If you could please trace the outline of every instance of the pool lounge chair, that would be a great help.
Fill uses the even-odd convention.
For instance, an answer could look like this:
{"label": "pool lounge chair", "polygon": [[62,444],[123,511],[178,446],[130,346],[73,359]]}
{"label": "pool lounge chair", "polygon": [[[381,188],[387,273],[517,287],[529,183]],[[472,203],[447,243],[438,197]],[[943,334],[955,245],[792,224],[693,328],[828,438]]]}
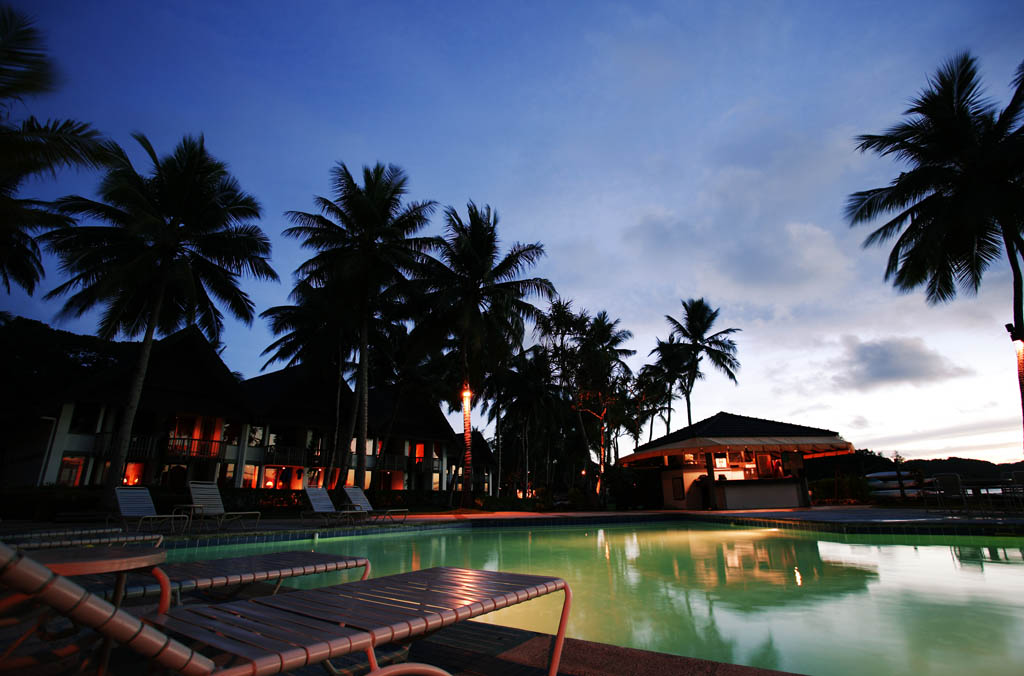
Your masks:
{"label": "pool lounge chair", "polygon": [[9,544],[18,543],[25,541],[57,539],[65,539],[82,537],[115,535],[123,532],[122,527],[89,527],[85,528],[70,528],[42,530],[0,532],[0,539]]}
{"label": "pool lounge chair", "polygon": [[395,521],[396,515],[401,515],[403,523],[408,513],[408,509],[395,509],[375,510],[370,503],[362,489],[357,486],[344,486],[343,489],[349,501],[359,510],[367,514],[369,518],[374,520],[381,519],[388,519]]}
{"label": "pool lounge chair", "polygon": [[199,508],[194,516],[200,518],[200,523],[204,523],[207,518],[215,520],[218,531],[226,521],[238,520],[242,524],[241,520],[247,517],[256,517],[254,526],[258,526],[261,512],[253,511],[226,512],[218,487],[215,482],[195,481],[189,481],[189,488],[193,502],[193,505]]}
{"label": "pool lounge chair", "polygon": [[325,526],[354,522],[357,517],[361,516],[364,518],[368,516],[353,506],[348,506],[343,510],[337,510],[327,490],[321,487],[307,487],[305,491],[312,509],[300,513],[300,518],[304,519],[311,516],[320,518]]}
{"label": "pool lounge chair", "polygon": [[[367,558],[304,551],[298,551],[199,561],[160,564],[160,568],[169,579],[171,593],[180,605],[182,593],[245,586],[256,583],[277,583],[272,593],[276,594],[286,579],[358,568],[364,568],[361,580],[369,577],[371,566]],[[122,599],[157,597],[161,591],[159,583],[152,575],[143,573],[129,573]],[[109,600],[113,595],[113,580],[111,575],[87,575],[74,578],[87,589]]]}
{"label": "pool lounge chair", "polygon": [[158,548],[163,542],[164,535],[153,533],[137,533],[133,534],[117,532],[108,534],[77,536],[67,536],[47,538],[34,538],[13,542],[8,542],[8,544],[18,549],[29,550],[99,545],[121,545],[149,543]]}
{"label": "pool lounge chair", "polygon": [[175,525],[179,525],[183,531],[187,529],[190,521],[190,514],[183,513],[161,514],[157,513],[148,488],[142,487],[115,487],[115,494],[119,509],[121,522],[127,531],[130,520],[136,524],[136,531],[142,530],[143,523],[149,527],[155,528],[165,523],[167,523],[173,532]]}
{"label": "pool lounge chair", "polygon": [[[437,629],[560,590],[565,595],[548,674],[557,675],[572,596],[568,584],[559,578],[451,568],[434,568],[316,589],[223,604],[186,606],[145,618],[146,622],[95,595],[0,542],[0,584],[50,607],[82,626],[90,627],[157,664],[189,676],[210,674],[270,676],[357,652],[366,652],[373,676],[389,676],[403,674],[447,675],[445,671],[429,665],[410,663],[378,667],[375,646],[416,638]],[[198,652],[181,641],[192,641],[205,652]]]}

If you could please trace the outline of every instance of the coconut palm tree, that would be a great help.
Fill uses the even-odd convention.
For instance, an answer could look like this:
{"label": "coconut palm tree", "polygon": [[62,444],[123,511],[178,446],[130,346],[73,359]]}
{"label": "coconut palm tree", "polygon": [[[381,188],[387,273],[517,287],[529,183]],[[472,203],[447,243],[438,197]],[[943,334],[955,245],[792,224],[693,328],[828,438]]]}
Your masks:
{"label": "coconut palm tree", "polygon": [[863,246],[880,245],[895,239],[885,270],[885,279],[904,292],[924,286],[928,303],[949,302],[959,292],[975,295],[985,271],[1005,253],[1013,279],[1012,323],[1006,326],[1018,350],[1018,377],[1024,414],[1024,278],[1020,269],[1024,252],[1024,77],[1024,61],[1019,65],[1012,83],[1013,94],[1002,112],[984,95],[975,59],[967,52],[957,55],[941,66],[904,114],[908,117],[882,134],[858,136],[858,150],[896,158],[905,168],[888,186],[854,193],[847,199],[846,216],[852,226],[869,222],[884,214],[892,217],[866,237]]}
{"label": "coconut palm tree", "polygon": [[354,432],[357,408],[357,397],[352,397],[345,451],[341,454],[342,442],[342,400],[347,374],[354,369],[350,358],[358,344],[358,327],[352,316],[343,309],[352,306],[352,299],[344,295],[348,289],[335,287],[316,287],[303,279],[296,283],[290,297],[294,304],[270,307],[259,316],[268,320],[271,330],[277,338],[261,354],[270,356],[263,369],[277,361],[284,361],[288,367],[300,364],[312,364],[331,369],[336,379],[333,432],[331,438],[326,474],[328,482],[340,460],[340,476],[347,476],[349,456],[347,442]]}
{"label": "coconut palm tree", "polygon": [[365,451],[368,425],[369,351],[371,327],[383,295],[394,291],[429,244],[429,240],[413,236],[427,224],[435,205],[432,201],[402,203],[407,191],[408,179],[402,169],[394,165],[377,164],[363,169],[363,185],[359,185],[344,163],[339,162],[331,171],[332,200],[318,195],[314,200],[319,213],[291,211],[285,213],[294,226],[285,230],[284,235],[302,240],[303,247],[317,252],[296,270],[297,277],[315,286],[351,288],[356,302],[349,310],[359,325],[357,396],[360,403],[357,448],[356,485],[365,485],[366,458]]}
{"label": "coconut palm tree", "polygon": [[12,121],[13,108],[26,97],[53,91],[56,83],[56,70],[44,49],[42,36],[28,17],[8,7],[0,7],[0,279],[9,294],[12,282],[31,294],[44,274],[40,249],[32,234],[38,231],[67,225],[71,222],[67,216],[55,213],[42,201],[16,197],[22,185],[31,178],[54,174],[58,168],[73,166],[98,166],[104,159],[107,148],[98,132],[86,124],[70,120],[49,120],[41,123],[32,116],[18,123]]}
{"label": "coconut palm tree", "polygon": [[[431,311],[421,327],[436,338],[442,336],[448,339],[448,358],[456,363],[451,370],[461,378],[462,391],[480,392],[490,362],[515,352],[522,343],[526,321],[536,321],[542,313],[525,299],[535,295],[548,299],[555,293],[551,282],[543,278],[520,278],[523,272],[537,263],[545,253],[542,244],[513,244],[507,253],[501,255],[497,231],[498,215],[489,205],[479,209],[475,203],[468,202],[465,222],[453,207],[446,208],[445,237],[433,239],[432,247],[436,257],[427,261],[418,274],[427,289],[426,301]],[[464,427],[465,449],[463,463],[463,500],[468,501],[472,488],[472,465],[468,419]]]}
{"label": "coconut palm tree", "polygon": [[653,376],[660,381],[665,389],[665,412],[663,418],[666,423],[666,436],[671,430],[671,415],[676,395],[676,386],[680,385],[680,392],[683,392],[683,384],[688,382],[689,369],[692,361],[690,348],[678,342],[677,337],[673,334],[666,340],[656,339],[656,346],[648,355],[657,354]]}
{"label": "coconut palm tree", "polygon": [[684,376],[680,385],[686,402],[688,425],[692,425],[691,396],[696,381],[706,377],[701,368],[701,363],[706,356],[712,366],[730,379],[733,383],[737,383],[735,372],[739,370],[740,364],[736,356],[737,346],[729,336],[741,330],[737,328],[728,328],[714,333],[710,333],[720,311],[712,308],[703,298],[682,301],[683,311],[682,323],[669,315],[665,316],[671,330],[671,336],[678,339],[680,346],[687,358]]}
{"label": "coconut palm tree", "polygon": [[[635,354],[635,350],[623,347],[626,341],[632,338],[632,332],[619,328],[619,319],[611,320],[606,311],[601,311],[589,320],[584,331],[576,339],[576,347],[570,369],[573,375],[575,407],[578,413],[586,412],[597,420],[599,439],[598,448],[599,470],[598,491],[604,499],[606,487],[603,478],[607,462],[608,418],[609,407],[618,395],[623,379],[632,374],[624,359]],[[585,428],[580,415],[579,423],[586,439]]]}
{"label": "coconut palm tree", "polygon": [[224,319],[217,305],[222,304],[235,317],[251,324],[254,304],[238,284],[243,273],[261,279],[278,279],[268,260],[272,245],[254,222],[261,215],[257,199],[242,190],[224,163],[209,155],[202,137],[185,136],[171,155],[159,157],[144,134],[134,135],[153,165],[147,176],[138,173],[122,148],[110,149],[109,167],[99,187],[100,201],[74,195],[56,201],[56,208],[65,215],[96,223],[56,229],[41,236],[50,250],[61,258],[61,270],[71,277],[45,296],[49,299],[70,294],[59,315],[78,317],[98,306],[104,309],[97,334],[103,338],[144,336],[133,372],[126,406],[116,434],[107,486],[121,482],[133,423],[155,335],[170,333],[186,325],[197,325],[212,343],[218,342]]}

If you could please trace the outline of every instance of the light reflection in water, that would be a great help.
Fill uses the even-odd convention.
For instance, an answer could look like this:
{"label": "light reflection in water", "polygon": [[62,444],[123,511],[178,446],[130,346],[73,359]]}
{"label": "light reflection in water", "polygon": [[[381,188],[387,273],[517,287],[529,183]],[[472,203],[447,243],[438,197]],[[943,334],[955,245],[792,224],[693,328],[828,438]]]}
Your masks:
{"label": "light reflection in water", "polygon": [[[921,537],[898,545],[891,536],[838,536],[824,540],[777,529],[724,529],[672,526],[555,529],[426,531],[419,534],[320,540],[316,550],[370,557],[376,576],[439,565],[558,575],[570,582],[575,594],[568,635],[601,642],[807,674],[991,674],[1024,673],[1024,544],[1024,540],[1007,538],[985,541],[956,538]],[[552,595],[480,619],[545,632],[555,631],[562,595]],[[218,557],[289,549],[279,544],[222,549]],[[355,575],[341,573],[302,579],[302,586],[319,586],[354,579]]]}

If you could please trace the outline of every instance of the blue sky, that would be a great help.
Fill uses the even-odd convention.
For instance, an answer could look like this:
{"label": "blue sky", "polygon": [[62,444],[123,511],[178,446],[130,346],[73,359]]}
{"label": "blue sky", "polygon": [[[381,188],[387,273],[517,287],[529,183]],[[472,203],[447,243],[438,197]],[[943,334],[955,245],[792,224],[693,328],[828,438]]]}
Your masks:
{"label": "blue sky", "polygon": [[[469,199],[497,208],[504,242],[543,242],[549,254],[537,270],[580,307],[606,311],[634,333],[635,367],[667,332],[664,314],[681,315],[680,299],[703,296],[721,311],[721,326],[739,327],[739,386],[712,372],[694,393],[695,421],[722,410],[834,429],[858,446],[915,457],[956,455],[1001,461],[1021,458],[1021,412],[1012,348],[1002,326],[1010,319],[1010,280],[1004,260],[988,271],[980,295],[929,308],[920,293],[898,295],[881,279],[886,249],[861,250],[868,228],[848,229],[840,215],[848,193],[888,183],[900,169],[890,161],[855,153],[853,136],[881,131],[897,121],[909,101],[942,62],[965,48],[978,57],[988,93],[1005,102],[1016,66],[1023,58],[1024,4],[1008,2],[463,3],[459,2],[13,2],[36,19],[64,76],[59,92],[27,101],[14,116],[71,117],[90,122],[144,162],[129,133],[143,131],[164,154],[185,134],[204,133],[209,148],[261,202],[281,284],[244,282],[259,311],[287,301],[291,273],[307,255],[282,236],[284,210],[311,210],[313,194],[328,194],[328,170],[339,160],[355,170],[378,161],[399,164],[409,173],[412,199],[431,199],[463,209]],[[255,376],[272,336],[258,320],[251,328],[228,319],[224,357],[230,368]],[[51,263],[40,292],[0,297],[3,309],[51,322],[59,306],[39,299],[61,279]],[[33,196],[94,195],[98,174],[67,172],[25,190]],[[60,324],[71,331],[92,332],[94,317]],[[680,402],[673,428],[686,416]]]}

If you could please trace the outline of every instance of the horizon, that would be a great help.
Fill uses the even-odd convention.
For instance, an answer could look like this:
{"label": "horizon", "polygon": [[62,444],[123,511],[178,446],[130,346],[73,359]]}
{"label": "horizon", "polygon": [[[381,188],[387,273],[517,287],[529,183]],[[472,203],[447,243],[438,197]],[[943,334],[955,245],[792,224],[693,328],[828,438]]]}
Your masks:
{"label": "horizon", "polygon": [[[1004,256],[987,271],[978,296],[929,307],[921,290],[901,295],[882,279],[887,247],[860,248],[871,227],[848,228],[841,211],[849,193],[886,184],[901,171],[899,163],[855,152],[853,137],[890,128],[940,65],[963,49],[976,56],[988,98],[1004,106],[1021,51],[1024,7],[1007,3],[909,3],[892,6],[884,24],[863,4],[839,7],[778,2],[712,7],[701,4],[527,3],[512,5],[303,3],[284,13],[275,3],[64,3],[49,0],[10,4],[33,17],[63,78],[56,92],[19,103],[12,116],[84,120],[126,148],[141,172],[147,165],[129,133],[139,130],[163,156],[186,134],[204,134],[209,149],[264,206],[260,225],[275,245],[271,260],[282,283],[241,282],[259,311],[286,302],[293,270],[309,255],[281,234],[286,210],[310,210],[314,194],[328,194],[328,170],[340,160],[354,170],[378,161],[397,164],[409,174],[410,200],[435,199],[464,213],[467,200],[497,209],[502,246],[540,241],[548,254],[528,275],[546,277],[578,309],[605,310],[633,333],[634,371],[668,330],[663,315],[680,318],[682,299],[703,297],[722,312],[714,328],[738,327],[739,386],[711,370],[693,392],[695,422],[721,411],[833,430],[859,448],[916,458],[959,457],[1011,463],[1023,459],[1021,409],[1013,348],[1002,325],[1011,319],[1009,271]],[[46,275],[33,298],[13,289],[2,309],[77,333],[95,333],[95,316],[56,323],[60,303],[41,301],[61,278],[52,258],[46,257]],[[223,360],[250,378],[262,372],[260,352],[274,339],[258,317],[251,328],[226,318]],[[94,196],[100,173],[61,171],[56,180],[33,181],[19,194],[47,200],[70,193]],[[685,426],[686,405],[679,399],[672,414],[673,431]],[[440,233],[442,221],[435,214],[427,233]]]}

